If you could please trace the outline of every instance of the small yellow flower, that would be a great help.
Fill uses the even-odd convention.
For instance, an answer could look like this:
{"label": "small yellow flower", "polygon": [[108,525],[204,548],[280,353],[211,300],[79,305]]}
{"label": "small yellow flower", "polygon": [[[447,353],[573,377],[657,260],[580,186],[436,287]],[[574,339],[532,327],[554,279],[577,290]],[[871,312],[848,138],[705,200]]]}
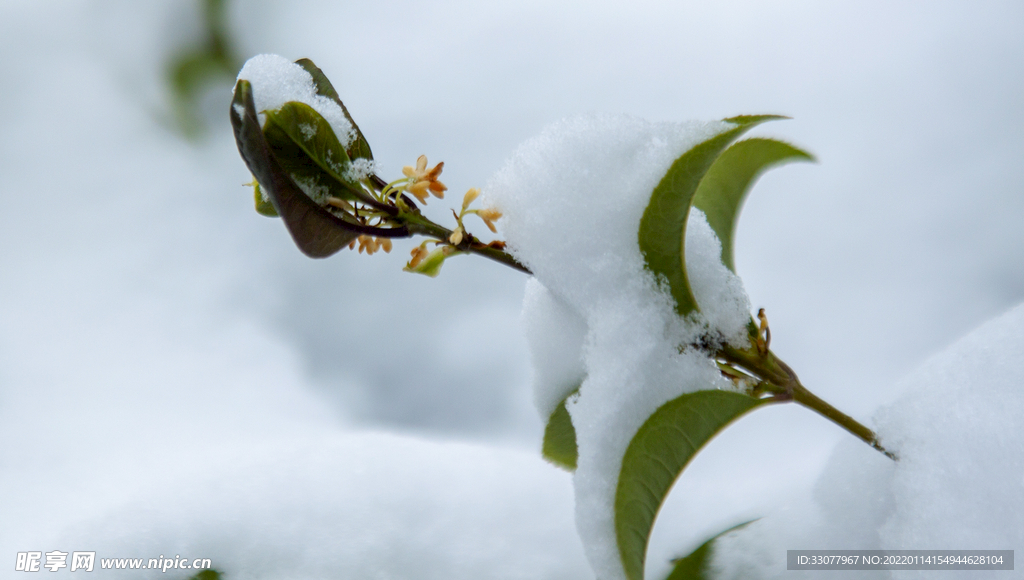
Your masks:
{"label": "small yellow flower", "polygon": [[405,268],[408,270],[415,269],[429,253],[424,244],[419,246],[418,246],[411,251],[411,259]]}
{"label": "small yellow flower", "polygon": [[452,233],[449,237],[448,241],[453,245],[457,246],[463,241],[464,235],[463,227],[460,224]]}
{"label": "small yellow flower", "polygon": [[466,211],[473,201],[479,196],[480,192],[480,188],[471,188],[465,193],[461,210]]}
{"label": "small yellow flower", "polygon": [[365,250],[369,256],[377,251],[378,245],[376,241],[373,237],[366,235],[360,235],[357,239],[359,245],[358,248],[358,252],[361,253]]}
{"label": "small yellow flower", "polygon": [[485,223],[492,233],[496,233],[496,229],[493,222],[496,221],[502,217],[502,213],[494,208],[478,210],[475,212]]}
{"label": "small yellow flower", "polygon": [[413,194],[422,203],[426,202],[428,191],[438,198],[443,198],[447,187],[437,179],[443,170],[444,162],[439,162],[433,169],[427,170],[427,158],[424,154],[417,159],[415,168],[406,165],[403,169],[403,173],[410,181],[405,190]]}
{"label": "small yellow flower", "polygon": [[366,251],[369,256],[380,250],[382,250],[386,253],[390,253],[393,247],[392,241],[387,238],[379,237],[375,238],[367,235],[360,235],[347,246],[351,249],[355,248],[357,243],[359,253]]}

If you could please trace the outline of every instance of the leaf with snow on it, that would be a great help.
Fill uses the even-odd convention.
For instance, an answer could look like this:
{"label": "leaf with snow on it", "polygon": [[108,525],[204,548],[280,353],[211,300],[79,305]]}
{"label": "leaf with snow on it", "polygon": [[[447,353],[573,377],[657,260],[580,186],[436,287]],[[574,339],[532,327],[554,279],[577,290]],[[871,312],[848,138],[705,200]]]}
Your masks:
{"label": "leaf with snow on it", "polygon": [[338,93],[326,76],[310,59],[304,58],[294,62],[308,72],[313,80],[317,94],[332,100],[340,107],[344,115],[351,124],[355,137],[347,148],[346,152],[351,159],[361,158],[370,160],[374,159],[368,143],[342,101]]}
{"label": "leaf with snow on it", "polygon": [[[347,200],[369,200],[368,194],[357,185],[349,182],[345,176],[351,166],[348,155],[326,120],[310,106],[299,102],[289,102],[277,110],[265,112],[266,120],[263,130],[269,146],[282,167],[298,182],[305,180],[324,188],[332,196]],[[316,200],[322,204],[324,200]]]}
{"label": "leaf with snow on it", "polygon": [[687,218],[694,198],[702,179],[725,149],[745,132],[759,123],[785,117],[763,115],[735,117],[724,120],[737,126],[718,134],[694,146],[675,161],[653,191],[640,223],[638,236],[640,248],[647,268],[653,273],[664,277],[675,302],[676,312],[682,317],[698,310],[698,306],[691,290],[686,270],[684,244]]}
{"label": "leaf with snow on it", "polygon": [[[574,471],[577,465],[578,455],[578,448],[575,429],[572,423],[571,417],[566,406],[568,397],[557,406],[548,419],[544,434],[542,450],[543,457],[552,463],[569,471]],[[578,392],[579,387],[573,390],[569,397]]]}
{"label": "leaf with snow on it", "polygon": [[244,161],[275,209],[282,218],[288,230],[299,249],[308,256],[318,258],[330,256],[349,244],[359,235],[350,225],[317,205],[282,168],[269,147],[256,112],[251,82],[243,79],[238,81],[235,88],[230,117],[239,151]]}

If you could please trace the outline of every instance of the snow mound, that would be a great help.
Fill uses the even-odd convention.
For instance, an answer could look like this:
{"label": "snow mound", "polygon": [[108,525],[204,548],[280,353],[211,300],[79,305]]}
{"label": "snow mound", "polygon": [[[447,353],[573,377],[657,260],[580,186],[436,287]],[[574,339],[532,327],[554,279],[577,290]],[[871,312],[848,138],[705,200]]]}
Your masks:
{"label": "snow mound", "polygon": [[[910,549],[1019,550],[1024,542],[1024,394],[1017,365],[1024,360],[1024,303],[986,324],[927,361],[900,384],[901,398],[877,414],[877,431],[884,445],[899,452],[899,462],[892,462],[858,441],[851,439],[840,444],[816,485],[814,506],[785,517],[768,517],[718,542],[715,565],[722,579],[786,577],[786,549]],[[832,574],[838,578],[934,578],[935,571],[893,571],[892,573],[839,571]],[[991,578],[993,571],[957,571],[956,578]]]}
{"label": "snow mound", "polygon": [[597,577],[607,580],[624,577],[614,532],[614,498],[622,457],[631,439],[649,416],[663,404],[683,394],[703,389],[730,388],[706,353],[693,349],[680,353],[680,349],[711,329],[732,341],[745,340],[745,323],[750,319],[749,302],[739,279],[721,264],[719,242],[700,210],[691,211],[686,239],[687,270],[702,313],[684,321],[675,313],[672,298],[645,266],[638,242],[639,223],[652,193],[675,160],[698,143],[733,127],[730,123],[653,123],[626,116],[592,115],[562,120],[521,146],[486,188],[488,202],[504,212],[503,225],[510,251],[535,273],[525,299],[524,321],[533,354],[535,373],[535,398],[543,420],[585,375],[579,396],[570,399],[567,406],[576,429],[579,457],[574,478],[577,526]]}

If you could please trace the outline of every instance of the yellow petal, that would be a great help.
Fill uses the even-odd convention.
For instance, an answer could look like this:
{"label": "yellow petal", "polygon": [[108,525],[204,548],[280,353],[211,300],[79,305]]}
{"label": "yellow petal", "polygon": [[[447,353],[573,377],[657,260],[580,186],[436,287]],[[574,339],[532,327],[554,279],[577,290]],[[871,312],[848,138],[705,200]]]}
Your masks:
{"label": "yellow petal", "polygon": [[462,207],[463,210],[467,209],[472,202],[479,196],[480,192],[480,188],[470,188],[464,196]]}
{"label": "yellow petal", "polygon": [[427,196],[428,182],[423,181],[412,184],[405,189],[413,195],[422,203],[426,203],[428,195]]}
{"label": "yellow petal", "polygon": [[477,215],[486,221],[495,221],[502,217],[503,214],[499,211],[493,208],[488,208],[477,211]]}
{"label": "yellow petal", "polygon": [[458,245],[462,242],[463,238],[463,232],[461,227],[458,227],[449,237],[449,242],[453,245]]}

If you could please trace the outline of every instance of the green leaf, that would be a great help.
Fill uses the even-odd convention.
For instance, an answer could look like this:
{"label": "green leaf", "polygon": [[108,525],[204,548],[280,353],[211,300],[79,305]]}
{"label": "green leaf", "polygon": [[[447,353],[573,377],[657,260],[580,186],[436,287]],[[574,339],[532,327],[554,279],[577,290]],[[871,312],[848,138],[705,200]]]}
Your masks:
{"label": "green leaf", "polygon": [[271,151],[258,119],[253,99],[251,83],[240,79],[236,84],[231,109],[229,113],[240,155],[283,220],[288,230],[299,249],[308,256],[318,258],[329,256],[346,246],[359,235],[352,226],[319,206],[303,192],[282,167]]}
{"label": "green leaf", "polygon": [[362,158],[373,160],[372,152],[368,143],[334,88],[324,73],[309,59],[304,58],[295,62],[306,70],[313,78],[317,93],[333,100],[339,105],[355,131],[356,137],[346,150],[351,159]]}
{"label": "green leaf", "polygon": [[724,531],[709,539],[687,556],[673,560],[674,567],[671,573],[667,576],[665,580],[713,580],[708,574],[707,567],[711,559],[714,542],[726,534],[744,527],[756,520],[752,520],[735,526]]}
{"label": "green leaf", "polygon": [[643,580],[647,545],[657,512],[675,481],[689,462],[705,444],[727,425],[765,402],[745,395],[727,391],[706,390],[685,394],[663,405],[648,418],[631,441],[624,455],[615,497],[615,527],[620,556],[628,580]]}
{"label": "green leaf", "polygon": [[466,253],[456,251],[450,246],[440,246],[429,252],[415,267],[404,267],[403,271],[420,274],[433,278],[438,276],[446,259],[453,256],[460,255]]}
{"label": "green leaf", "polygon": [[698,144],[678,158],[655,188],[642,217],[638,234],[640,249],[644,256],[646,267],[654,273],[665,278],[676,304],[676,311],[681,316],[685,316],[698,309],[687,278],[684,247],[686,223],[692,201],[702,179],[723,150],[750,128],[762,122],[785,117],[768,115],[735,117],[724,120],[738,125]]}
{"label": "green leaf", "polygon": [[258,182],[253,183],[254,191],[255,210],[261,215],[268,217],[280,217],[273,205],[268,199],[265,199]]}
{"label": "green leaf", "polygon": [[368,201],[369,196],[361,187],[348,181],[344,175],[350,165],[349,158],[330,125],[318,112],[308,105],[298,102],[288,102],[277,110],[264,112],[266,119],[263,131],[271,150],[283,169],[291,175],[293,179],[327,191],[330,195],[343,199]]}
{"label": "green leaf", "polygon": [[225,14],[225,0],[203,0],[204,35],[180,50],[165,66],[166,79],[169,85],[174,112],[180,128],[187,138],[200,137],[206,130],[204,118],[199,112],[199,98],[205,89],[216,84],[228,85],[234,77],[241,65],[233,48],[233,42],[228,32]]}
{"label": "green leaf", "polygon": [[221,573],[213,569],[210,569],[201,571],[194,575],[187,580],[221,580],[222,578]]}
{"label": "green leaf", "polygon": [[734,144],[718,157],[701,181],[693,200],[693,205],[705,213],[709,222],[722,244],[722,262],[735,273],[733,251],[733,238],[740,210],[747,194],[760,175],[774,166],[793,161],[815,161],[811,154],[780,141],[761,138],[751,138]]}
{"label": "green leaf", "polygon": [[542,456],[552,463],[569,471],[573,471],[577,468],[578,450],[575,430],[566,406],[567,400],[579,391],[579,385],[566,398],[562,400],[549,417],[545,430],[542,449]]}

